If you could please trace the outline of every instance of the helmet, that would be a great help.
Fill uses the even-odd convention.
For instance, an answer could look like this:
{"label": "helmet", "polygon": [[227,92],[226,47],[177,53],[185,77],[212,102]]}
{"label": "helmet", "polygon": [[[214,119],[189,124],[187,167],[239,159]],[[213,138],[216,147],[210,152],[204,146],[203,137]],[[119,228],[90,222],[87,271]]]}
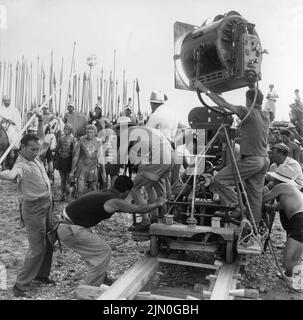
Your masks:
{"label": "helmet", "polygon": [[160,104],[164,103],[165,99],[164,94],[160,91],[157,92],[153,91],[152,90],[150,98],[150,102],[158,103]]}

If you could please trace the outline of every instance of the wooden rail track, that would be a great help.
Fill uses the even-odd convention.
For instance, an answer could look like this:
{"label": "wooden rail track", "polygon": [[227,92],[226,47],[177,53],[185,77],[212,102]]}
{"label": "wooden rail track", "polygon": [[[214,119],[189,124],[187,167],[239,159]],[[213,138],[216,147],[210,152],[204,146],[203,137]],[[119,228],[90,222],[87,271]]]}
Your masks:
{"label": "wooden rail track", "polygon": [[[146,254],[117,280],[109,287],[102,285],[101,287],[79,286],[77,290],[77,294],[79,299],[114,300],[206,300],[204,299],[217,300],[250,299],[259,299],[258,290],[247,290],[239,287],[239,280],[241,279],[240,270],[241,266],[246,264],[244,256],[237,256],[233,263],[227,263],[216,260],[214,264],[208,264],[185,261],[165,258],[161,255],[154,257]],[[158,288],[151,290],[146,290],[146,284],[153,279],[160,269],[162,263],[188,266],[205,269],[212,273],[208,274],[206,278],[209,282],[209,288],[199,293],[195,293],[189,290],[174,288]]]}

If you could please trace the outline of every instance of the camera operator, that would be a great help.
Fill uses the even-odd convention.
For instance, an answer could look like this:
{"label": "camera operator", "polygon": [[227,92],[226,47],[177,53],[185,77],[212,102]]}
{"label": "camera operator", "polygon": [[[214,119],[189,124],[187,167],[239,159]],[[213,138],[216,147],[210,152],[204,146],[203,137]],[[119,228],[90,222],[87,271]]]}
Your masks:
{"label": "camera operator", "polygon": [[[257,226],[261,219],[262,192],[265,179],[265,175],[269,165],[267,150],[267,140],[270,121],[268,112],[262,110],[263,95],[260,90],[253,88],[249,89],[246,93],[246,107],[239,105],[233,105],[225,101],[222,97],[217,94],[212,92],[206,87],[200,83],[196,86],[209,97],[214,102],[220,107],[228,109],[238,115],[242,121],[239,127],[241,140],[240,145],[240,158],[236,161],[239,172],[246,185],[246,189],[250,206],[252,210],[253,216]],[[220,198],[225,205],[230,205],[239,202],[235,190],[235,183],[233,169],[230,164],[224,168],[215,176],[214,183],[216,189],[219,194]],[[250,237],[247,242],[243,244],[242,250],[261,252],[260,244],[256,242],[254,237]],[[236,213],[234,212],[234,218]]]}

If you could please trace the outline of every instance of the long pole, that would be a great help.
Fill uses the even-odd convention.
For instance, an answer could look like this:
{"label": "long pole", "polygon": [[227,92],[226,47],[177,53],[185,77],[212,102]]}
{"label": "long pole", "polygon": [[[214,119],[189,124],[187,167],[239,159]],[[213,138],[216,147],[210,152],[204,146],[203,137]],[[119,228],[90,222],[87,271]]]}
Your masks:
{"label": "long pole", "polygon": [[61,105],[62,89],[63,73],[64,59],[62,56],[61,64],[60,79],[60,85],[59,83],[60,87],[59,94],[59,100],[58,113],[60,116],[61,112]]}
{"label": "long pole", "polygon": [[71,63],[71,67],[69,77],[69,81],[67,95],[66,103],[65,107],[67,105],[70,93],[71,81],[71,76],[73,72],[74,65],[74,61],[75,51],[76,42],[74,42],[73,47],[72,59]]}
{"label": "long pole", "polygon": [[40,104],[40,92],[41,88],[40,90],[41,85],[40,78],[40,61],[39,61],[40,59],[38,54],[37,59],[37,89],[36,87],[37,91],[37,103]]}
{"label": "long pole", "polygon": [[[49,83],[49,95],[52,95],[53,89],[53,51],[51,51],[51,61],[50,66]],[[54,100],[50,99],[49,104],[49,109],[52,114],[53,111],[53,101]]]}

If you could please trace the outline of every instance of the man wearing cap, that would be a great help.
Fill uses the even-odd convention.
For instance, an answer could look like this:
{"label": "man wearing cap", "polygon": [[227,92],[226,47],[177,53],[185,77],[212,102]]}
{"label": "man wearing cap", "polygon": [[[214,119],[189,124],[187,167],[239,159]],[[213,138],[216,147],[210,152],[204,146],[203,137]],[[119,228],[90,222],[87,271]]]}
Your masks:
{"label": "man wearing cap", "polygon": [[[274,172],[269,172],[269,174],[273,179],[274,185],[271,191],[270,191],[263,196],[263,201],[267,210],[274,210],[272,211],[280,210],[280,215],[285,216],[281,220],[283,227],[287,233],[287,240],[283,255],[283,267],[286,269],[282,276],[289,286],[296,291],[303,292],[303,285],[302,278],[295,274],[294,270],[302,263],[301,260],[303,252],[303,195],[298,189],[294,181],[295,177],[295,172],[289,167],[285,166],[281,166]],[[279,202],[275,205],[267,204],[267,203],[275,199]]]}
{"label": "man wearing cap", "polygon": [[291,133],[289,130],[285,129],[284,129],[280,131],[280,133],[282,142],[289,148],[289,156],[297,161],[300,161],[300,150],[299,146],[290,139]]}
{"label": "man wearing cap", "polygon": [[68,112],[64,114],[63,121],[65,123],[69,123],[71,124],[73,128],[73,132],[74,136],[78,139],[82,136],[85,135],[85,128],[88,123],[87,117],[81,113],[79,112],[75,112],[75,109],[73,103],[69,102],[67,108]]}
{"label": "man wearing cap", "polygon": [[[268,112],[262,110],[263,95],[260,90],[251,87],[246,93],[246,107],[239,105],[233,105],[224,100],[221,96],[212,92],[201,83],[197,83],[198,89],[203,92],[220,107],[228,109],[238,115],[242,121],[239,127],[241,140],[240,141],[240,158],[236,161],[239,172],[246,185],[246,189],[249,203],[252,211],[253,217],[257,225],[260,223],[262,214],[262,193],[265,177],[269,164],[267,152],[267,145],[268,133],[270,121]],[[234,171],[230,164],[217,173],[214,179],[214,185],[219,195],[222,202],[226,205],[231,205],[239,202],[235,189]],[[261,252],[260,244],[252,238],[247,241],[248,245],[240,248],[243,253],[246,248],[249,253],[249,243],[251,248],[257,252]],[[253,105],[254,99],[256,103]]]}
{"label": "man wearing cap", "polygon": [[[276,172],[278,168],[283,166],[291,168],[294,172],[294,177],[296,182],[299,187],[299,188],[303,188],[303,176],[302,169],[299,163],[295,160],[288,156],[289,152],[289,148],[284,144],[282,143],[278,143],[273,146],[270,152],[270,158],[272,162],[272,163],[268,171],[268,174],[271,172]],[[266,188],[271,188],[271,184],[270,183],[266,185]],[[270,177],[270,175],[268,175],[266,177],[267,181]]]}
{"label": "man wearing cap", "polygon": [[161,133],[167,138],[169,142],[173,144],[179,127],[183,127],[179,122],[176,116],[176,112],[164,103],[167,99],[167,96],[160,91],[151,91],[150,102],[152,112],[146,124],[146,126],[151,128],[160,130]]}

